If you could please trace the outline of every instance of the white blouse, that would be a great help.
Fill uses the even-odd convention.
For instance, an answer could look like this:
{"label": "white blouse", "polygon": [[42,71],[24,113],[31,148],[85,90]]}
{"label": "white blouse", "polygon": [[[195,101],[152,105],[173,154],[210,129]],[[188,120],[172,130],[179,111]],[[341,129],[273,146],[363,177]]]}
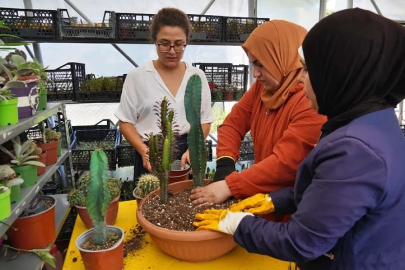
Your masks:
{"label": "white blouse", "polygon": [[211,95],[208,83],[205,75],[203,71],[186,63],[186,71],[178,91],[175,97],[174,97],[164,83],[156,69],[154,67],[153,60],[139,67],[134,69],[127,76],[124,85],[119,106],[115,114],[118,119],[123,122],[127,122],[133,124],[137,130],[141,138],[145,139],[150,132],[156,134],[160,131],[157,125],[158,118],[153,110],[156,103],[162,100],[165,95],[170,102],[170,108],[174,109],[176,113],[176,120],[180,135],[185,134],[189,132],[190,126],[186,119],[184,103],[184,98],[186,87],[188,80],[192,75],[196,74],[200,76],[202,81],[201,123],[202,124],[211,123],[215,120],[211,106]]}

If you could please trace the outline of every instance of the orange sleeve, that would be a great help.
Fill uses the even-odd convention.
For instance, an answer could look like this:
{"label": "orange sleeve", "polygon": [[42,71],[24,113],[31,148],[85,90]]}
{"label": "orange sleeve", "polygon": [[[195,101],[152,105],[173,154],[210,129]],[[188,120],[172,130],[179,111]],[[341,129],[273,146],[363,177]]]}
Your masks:
{"label": "orange sleeve", "polygon": [[218,130],[218,143],[216,149],[217,157],[226,156],[231,156],[236,162],[239,158],[239,151],[241,144],[241,142],[246,134],[250,129],[252,110],[254,102],[255,96],[258,86],[256,81],[250,88],[243,96],[238,103],[234,105],[231,111],[226,117],[223,123]]}
{"label": "orange sleeve", "polygon": [[293,186],[295,182],[296,172],[299,165],[312,149],[317,142],[321,132],[320,130],[322,125],[326,120],[325,116],[318,115],[317,112],[310,108],[308,100],[303,96],[294,109],[291,121],[281,138],[274,147],[273,154],[246,170],[240,173],[234,172],[225,178],[228,186],[233,195],[237,198],[249,197],[258,193],[267,193],[288,186]]}

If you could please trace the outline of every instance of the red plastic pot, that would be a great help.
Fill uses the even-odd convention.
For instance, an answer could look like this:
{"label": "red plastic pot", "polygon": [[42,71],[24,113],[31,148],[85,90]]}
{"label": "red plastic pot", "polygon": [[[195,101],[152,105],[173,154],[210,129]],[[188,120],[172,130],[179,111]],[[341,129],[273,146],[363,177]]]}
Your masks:
{"label": "red plastic pot", "polygon": [[[44,164],[46,164],[47,151],[43,151],[42,154],[39,155],[38,161]],[[46,171],[46,167],[41,167],[37,166],[37,175],[41,175],[45,173]]]}
{"label": "red plastic pot", "polygon": [[47,152],[46,159],[46,163],[45,165],[47,166],[55,164],[57,161],[57,154],[58,140],[47,140],[47,143],[44,144],[38,141],[37,142],[37,146],[41,148],[42,150]]}
{"label": "red plastic pot", "polygon": [[[119,195],[117,198],[110,202],[106,215],[106,221],[107,225],[114,225],[118,214],[119,206]],[[93,223],[87,211],[86,207],[79,206],[75,206],[80,217],[83,222],[87,228],[93,228]]]}
{"label": "red plastic pot", "polygon": [[179,169],[181,168],[181,161],[179,160],[175,160],[177,161],[174,161],[171,167],[171,171],[169,173],[169,183],[174,183],[187,180],[189,179],[190,168],[190,164],[186,164],[184,169],[183,170]]}

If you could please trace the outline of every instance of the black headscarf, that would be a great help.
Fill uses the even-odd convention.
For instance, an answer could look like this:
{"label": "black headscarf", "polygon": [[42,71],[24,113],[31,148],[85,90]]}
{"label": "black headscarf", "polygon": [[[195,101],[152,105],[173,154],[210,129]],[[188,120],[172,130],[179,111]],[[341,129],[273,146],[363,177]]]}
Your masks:
{"label": "black headscarf", "polygon": [[303,50],[311,82],[319,108],[319,113],[328,116],[328,121],[322,126],[322,131],[332,131],[349,123],[353,120],[363,115],[390,107],[394,107],[405,98],[405,27],[396,22],[390,20],[366,10],[355,8],[337,12],[321,20],[309,31],[303,43]]}

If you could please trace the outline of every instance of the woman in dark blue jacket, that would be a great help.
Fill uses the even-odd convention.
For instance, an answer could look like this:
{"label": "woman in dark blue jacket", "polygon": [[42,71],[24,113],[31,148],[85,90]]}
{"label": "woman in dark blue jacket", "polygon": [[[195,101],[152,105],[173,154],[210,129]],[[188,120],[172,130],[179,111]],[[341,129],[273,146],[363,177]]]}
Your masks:
{"label": "woman in dark blue jacket", "polygon": [[[308,75],[305,81],[305,90],[313,108],[329,118],[322,128],[322,134],[317,145],[300,166],[298,170],[295,189],[285,188],[269,194],[259,194],[233,205],[230,210],[208,210],[203,214],[197,214],[195,225],[201,229],[211,229],[233,234],[236,242],[248,251],[271,256],[279,259],[298,262],[301,269],[322,270],[361,270],[365,269],[388,270],[405,269],[405,139],[399,127],[394,108],[405,96],[405,28],[397,23],[368,11],[357,9],[349,9],[332,14],[319,22],[310,30],[303,44],[303,50],[308,69]],[[254,215],[271,212],[293,214],[289,223],[269,222]]]}

